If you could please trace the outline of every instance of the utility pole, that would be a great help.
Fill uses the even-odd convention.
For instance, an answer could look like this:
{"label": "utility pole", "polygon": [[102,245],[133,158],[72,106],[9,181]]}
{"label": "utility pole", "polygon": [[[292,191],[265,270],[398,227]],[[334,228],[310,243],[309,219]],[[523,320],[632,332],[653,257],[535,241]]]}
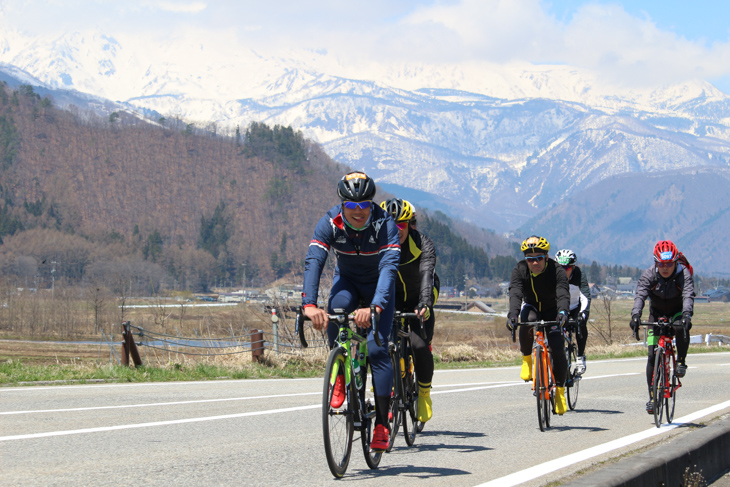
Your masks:
{"label": "utility pole", "polygon": [[468,278],[466,274],[464,276],[464,288],[465,306],[464,311],[467,311],[468,309],[468,297],[467,280]]}
{"label": "utility pole", "polygon": [[52,267],[51,273],[52,287],[52,302],[54,298],[55,286],[55,278],[56,266],[57,262],[55,261],[51,261]]}
{"label": "utility pole", "polygon": [[247,264],[245,263],[242,264],[243,269],[243,273],[242,290],[246,291],[245,290],[246,284],[246,268]]}

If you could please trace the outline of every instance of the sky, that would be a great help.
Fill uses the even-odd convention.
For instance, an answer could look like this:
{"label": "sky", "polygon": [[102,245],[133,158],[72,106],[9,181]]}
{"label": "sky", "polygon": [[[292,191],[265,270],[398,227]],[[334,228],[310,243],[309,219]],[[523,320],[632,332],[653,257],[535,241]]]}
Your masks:
{"label": "sky", "polygon": [[0,0],[0,27],[16,29],[31,36],[50,36],[96,28],[112,36],[137,36],[159,42],[190,35],[208,39],[220,38],[221,49],[249,48],[266,53],[282,52],[295,47],[336,56],[341,62],[363,68],[392,61],[433,64],[486,63],[564,64],[593,70],[612,82],[659,85],[695,79],[706,80],[730,94],[730,2],[699,0],[633,0],[615,1],[551,0],[268,0]]}

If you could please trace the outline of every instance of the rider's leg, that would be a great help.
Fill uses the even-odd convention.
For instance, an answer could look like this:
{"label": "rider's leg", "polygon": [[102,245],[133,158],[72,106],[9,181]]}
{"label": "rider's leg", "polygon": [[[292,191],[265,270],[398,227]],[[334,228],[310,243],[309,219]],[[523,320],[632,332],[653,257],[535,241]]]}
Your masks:
{"label": "rider's leg", "polygon": [[424,322],[424,329],[426,337],[428,341],[424,341],[419,334],[411,330],[410,335],[411,345],[415,358],[416,372],[419,389],[418,408],[418,417],[419,421],[425,422],[431,419],[432,415],[432,401],[430,397],[430,391],[434,368],[433,356],[430,347],[430,341],[433,336],[434,324],[434,318],[433,311],[429,309],[430,312],[429,319]]}
{"label": "rider's leg", "polygon": [[[390,399],[393,383],[393,369],[387,348],[395,309],[393,300],[391,300],[379,315],[378,332],[382,346],[378,347],[374,340],[373,329],[368,332],[368,353],[372,370],[374,391],[376,406],[376,419],[375,424],[387,425]],[[394,296],[395,291],[394,284],[389,295]],[[369,301],[372,297],[372,293],[366,300]]]}

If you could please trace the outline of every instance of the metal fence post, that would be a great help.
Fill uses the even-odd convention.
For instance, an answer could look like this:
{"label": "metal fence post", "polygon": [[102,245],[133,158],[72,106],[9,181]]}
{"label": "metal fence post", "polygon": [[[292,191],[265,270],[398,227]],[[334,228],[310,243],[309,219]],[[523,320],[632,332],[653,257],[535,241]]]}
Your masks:
{"label": "metal fence post", "polygon": [[256,330],[251,333],[251,342],[252,360],[259,363],[263,362],[264,349],[263,330]]}
{"label": "metal fence post", "polygon": [[272,314],[271,318],[273,330],[274,340],[274,348],[277,355],[279,352],[279,342],[278,325],[279,319],[276,313],[276,309],[272,307]]}

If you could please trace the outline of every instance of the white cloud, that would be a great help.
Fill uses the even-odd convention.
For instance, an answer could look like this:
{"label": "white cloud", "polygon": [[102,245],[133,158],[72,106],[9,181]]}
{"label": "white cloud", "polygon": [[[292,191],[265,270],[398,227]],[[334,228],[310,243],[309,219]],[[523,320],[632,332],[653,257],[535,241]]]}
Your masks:
{"label": "white cloud", "polygon": [[198,13],[206,9],[207,5],[206,3],[202,2],[183,3],[179,2],[160,2],[158,4],[159,8],[165,11],[173,12],[178,13],[189,13],[193,14]]}

